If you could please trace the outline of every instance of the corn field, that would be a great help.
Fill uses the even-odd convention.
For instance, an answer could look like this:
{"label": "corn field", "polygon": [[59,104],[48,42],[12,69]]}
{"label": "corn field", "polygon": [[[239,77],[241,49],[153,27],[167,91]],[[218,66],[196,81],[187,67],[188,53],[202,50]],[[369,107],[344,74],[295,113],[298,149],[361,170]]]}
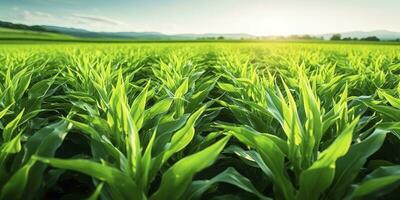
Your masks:
{"label": "corn field", "polygon": [[312,200],[323,199],[397,199],[400,191],[400,47],[392,45],[289,43],[139,43],[135,44],[64,44],[0,45],[0,199],[89,199],[176,200],[199,199],[227,200],[244,199]]}

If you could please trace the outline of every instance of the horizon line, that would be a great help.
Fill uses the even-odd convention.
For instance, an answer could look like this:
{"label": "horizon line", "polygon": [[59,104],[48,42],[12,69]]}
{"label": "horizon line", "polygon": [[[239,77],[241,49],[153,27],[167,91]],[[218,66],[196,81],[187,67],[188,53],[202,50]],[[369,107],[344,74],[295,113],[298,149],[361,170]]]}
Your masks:
{"label": "horizon line", "polygon": [[7,21],[0,19],[0,21],[5,22],[22,25],[31,26],[49,26],[70,29],[74,29],[96,33],[156,33],[168,36],[185,35],[203,35],[212,34],[219,35],[217,34],[224,35],[241,35],[239,34],[248,35],[254,37],[278,37],[299,36],[303,36],[307,35],[314,36],[320,36],[334,34],[338,34],[358,32],[368,33],[369,32],[379,32],[377,31],[396,33],[400,34],[400,31],[396,31],[387,29],[382,29],[360,30],[355,30],[339,31],[333,32],[311,33],[302,33],[280,34],[256,34],[245,32],[196,32],[198,33],[193,32],[171,33],[167,33],[160,31],[151,30],[145,31],[137,31],[133,30],[125,31],[98,31],[92,30],[85,28],[69,26],[60,25],[40,24],[32,24],[30,25],[18,22]]}

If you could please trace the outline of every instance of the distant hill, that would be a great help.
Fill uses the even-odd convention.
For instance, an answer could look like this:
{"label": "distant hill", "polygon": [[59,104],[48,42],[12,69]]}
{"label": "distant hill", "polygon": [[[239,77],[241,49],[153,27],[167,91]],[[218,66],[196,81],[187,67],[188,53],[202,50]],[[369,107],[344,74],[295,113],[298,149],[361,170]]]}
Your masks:
{"label": "distant hill", "polygon": [[4,21],[0,21],[0,27],[5,28],[13,29],[24,30],[32,31],[49,32],[53,32],[55,31],[48,30],[45,28],[41,26],[36,25],[34,26],[30,26],[22,24],[17,24],[9,22]]}
{"label": "distant hill", "polygon": [[[234,34],[230,33],[216,33],[194,34],[178,34],[170,35],[158,32],[96,32],[83,29],[57,26],[41,25],[30,26],[21,24],[16,24],[9,22],[0,21],[0,28],[2,28],[0,35],[0,39],[4,39],[7,37],[14,38],[33,37],[33,39],[50,37],[51,39],[60,38],[73,39],[71,38],[80,39],[105,39],[128,40],[179,40],[216,39],[220,37],[227,39],[239,40],[240,39],[255,39],[259,37],[266,39],[282,38],[284,37],[259,36],[243,33]],[[400,38],[400,32],[395,32],[384,30],[378,30],[374,31],[357,31],[340,33],[343,38],[353,37],[362,38],[371,36],[375,36],[382,40],[395,40]],[[321,37],[326,40],[331,38],[334,33],[311,35],[319,38]]]}
{"label": "distant hill", "polygon": [[94,38],[106,38],[129,39],[153,39],[166,40],[170,39],[171,40],[175,39],[190,40],[202,38],[214,38],[223,37],[227,39],[238,39],[245,38],[249,39],[254,38],[257,36],[242,33],[238,34],[219,34],[215,33],[197,34],[179,34],[171,35],[165,34],[158,32],[94,32],[88,31],[83,29],[69,28],[54,26],[40,26],[48,30],[53,31],[59,32],[64,34],[73,36],[77,37]]}
{"label": "distant hill", "polygon": [[40,26],[47,30],[61,33],[72,36],[86,38],[106,38],[125,39],[146,38],[153,39],[164,38],[165,35],[161,33],[153,32],[94,32],[83,29],[71,28],[55,26]]}
{"label": "distant hill", "polygon": [[4,28],[0,27],[0,39],[2,40],[17,39],[36,39],[57,40],[66,40],[75,39],[71,36],[68,36],[56,33],[49,32],[43,31],[36,31],[21,29]]}
{"label": "distant hill", "polygon": [[[355,37],[360,38],[365,38],[371,36],[375,36],[382,40],[394,40],[400,38],[400,32],[395,32],[384,30],[376,30],[374,31],[358,31],[346,32],[340,33],[343,39],[344,38],[350,37],[353,38]],[[330,33],[326,34],[322,34],[316,36],[321,37],[322,37],[325,39],[330,39],[334,33]]]}

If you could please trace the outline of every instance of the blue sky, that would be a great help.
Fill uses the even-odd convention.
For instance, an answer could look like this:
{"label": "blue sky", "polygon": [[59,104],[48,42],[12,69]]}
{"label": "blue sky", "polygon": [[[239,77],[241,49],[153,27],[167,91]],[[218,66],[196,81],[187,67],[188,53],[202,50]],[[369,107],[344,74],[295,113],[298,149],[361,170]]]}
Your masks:
{"label": "blue sky", "polygon": [[106,1],[98,0],[0,0],[0,20],[29,24],[36,24],[55,25],[82,28],[95,31],[156,31],[170,34],[183,33],[249,33],[259,35],[266,35],[311,34],[360,30],[372,30],[385,29],[395,31],[400,31],[400,11],[400,0],[278,0],[136,0],[110,0]]}

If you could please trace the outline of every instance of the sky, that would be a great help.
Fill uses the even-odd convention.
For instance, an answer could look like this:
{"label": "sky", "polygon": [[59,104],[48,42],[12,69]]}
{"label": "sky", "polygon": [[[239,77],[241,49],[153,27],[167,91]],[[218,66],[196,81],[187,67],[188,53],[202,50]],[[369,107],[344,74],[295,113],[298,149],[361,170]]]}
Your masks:
{"label": "sky", "polygon": [[102,0],[0,0],[0,20],[31,25],[51,25],[80,28],[95,31],[115,32],[120,31],[130,31],[141,32],[145,31],[160,32],[168,34],[191,33],[247,33],[257,35],[280,35],[303,34],[316,34],[337,32],[383,30],[400,31],[400,11],[400,0],[110,0],[106,1]]}

